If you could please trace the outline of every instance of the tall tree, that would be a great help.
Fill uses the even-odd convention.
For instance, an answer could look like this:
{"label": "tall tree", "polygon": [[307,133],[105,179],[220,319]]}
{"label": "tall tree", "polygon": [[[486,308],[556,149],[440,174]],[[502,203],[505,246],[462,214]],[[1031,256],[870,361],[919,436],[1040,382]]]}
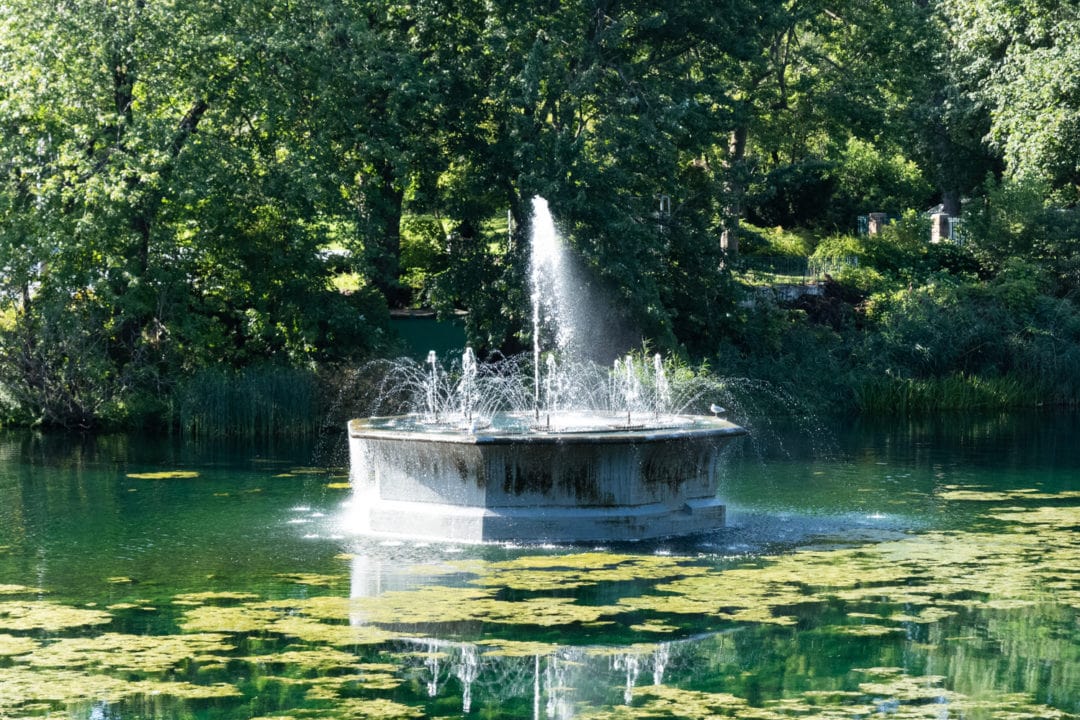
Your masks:
{"label": "tall tree", "polygon": [[[844,0],[791,0],[758,6],[761,18],[743,38],[746,60],[738,65],[735,77],[739,104],[735,122],[724,145],[730,195],[726,244],[730,246],[737,240],[736,227],[749,177],[767,177],[770,172],[793,175],[811,183],[829,181],[830,168],[842,160],[851,139],[872,143],[884,158],[902,151],[901,128],[890,120],[912,95],[910,80],[922,71],[925,61],[918,53],[922,10],[912,1],[878,0],[869,3]],[[768,180],[775,190],[777,177]]]}
{"label": "tall tree", "polygon": [[954,60],[964,70],[965,88],[986,111],[989,121],[988,141],[1003,156],[1007,172],[1014,177],[1048,183],[1065,202],[1074,203],[1080,198],[1080,48],[1076,39],[1080,30],[1080,5],[1066,0],[1036,0],[977,2],[969,0],[941,0],[941,17],[949,30]]}

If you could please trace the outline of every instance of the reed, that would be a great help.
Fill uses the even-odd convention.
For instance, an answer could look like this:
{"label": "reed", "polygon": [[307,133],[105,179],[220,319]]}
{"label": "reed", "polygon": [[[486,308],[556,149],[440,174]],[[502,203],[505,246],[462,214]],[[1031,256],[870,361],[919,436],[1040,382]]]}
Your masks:
{"label": "reed", "polygon": [[175,422],[182,434],[197,437],[221,437],[262,438],[278,436],[307,437],[317,434],[320,422],[318,382],[314,372],[303,369],[269,366],[261,366],[234,370],[203,369],[188,377],[179,387],[175,404]]}
{"label": "reed", "polygon": [[978,410],[1029,407],[1042,403],[1042,392],[1032,390],[1032,385],[1015,376],[985,377],[962,374],[956,374],[940,378],[902,378],[896,377],[878,378],[862,382],[854,388],[856,405],[864,413],[870,415],[899,414],[917,414],[948,410]]}

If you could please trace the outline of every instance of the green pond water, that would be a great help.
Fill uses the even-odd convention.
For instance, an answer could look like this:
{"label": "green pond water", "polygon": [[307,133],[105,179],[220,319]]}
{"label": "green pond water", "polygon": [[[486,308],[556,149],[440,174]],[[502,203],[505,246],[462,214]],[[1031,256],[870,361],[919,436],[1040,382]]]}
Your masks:
{"label": "green pond water", "polygon": [[600,546],[531,547],[471,546],[370,539],[351,534],[345,475],[311,466],[334,464],[313,447],[204,444],[128,436],[87,439],[0,434],[0,718],[585,718],[1079,718],[1080,694],[1080,415],[1059,413],[946,419],[874,425],[842,419],[797,429],[757,422],[753,436],[732,447],[722,470],[721,494],[730,501],[729,525],[711,534],[676,541]]}

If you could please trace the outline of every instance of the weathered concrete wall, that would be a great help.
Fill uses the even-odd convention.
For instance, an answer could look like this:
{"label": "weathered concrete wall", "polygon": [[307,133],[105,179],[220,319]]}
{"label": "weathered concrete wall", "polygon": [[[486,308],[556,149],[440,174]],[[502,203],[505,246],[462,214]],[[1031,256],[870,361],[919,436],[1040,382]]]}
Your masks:
{"label": "weathered concrete wall", "polygon": [[371,431],[353,423],[350,428],[351,475],[357,512],[363,516],[359,529],[365,532],[477,542],[491,540],[557,541],[638,539],[699,532],[722,525],[724,510],[716,495],[716,470],[722,445],[744,430],[723,420],[706,418],[700,427],[669,432],[641,432],[538,434],[516,442],[500,437]]}

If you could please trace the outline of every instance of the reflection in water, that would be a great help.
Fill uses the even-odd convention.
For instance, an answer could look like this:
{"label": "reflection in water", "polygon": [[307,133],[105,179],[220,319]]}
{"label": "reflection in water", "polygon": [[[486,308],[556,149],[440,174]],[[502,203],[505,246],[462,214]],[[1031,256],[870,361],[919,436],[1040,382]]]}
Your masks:
{"label": "reflection in water", "polygon": [[[699,661],[704,639],[700,637],[625,646],[579,646],[516,642],[507,637],[487,639],[483,644],[432,637],[404,637],[386,644],[386,651],[400,659],[403,675],[421,677],[429,699],[459,689],[463,714],[472,711],[474,690],[479,690],[487,704],[505,705],[514,700],[531,700],[532,717],[565,720],[577,716],[582,699],[591,696],[597,687],[622,685],[621,703],[631,705],[635,689],[645,681],[660,687],[669,664],[683,662],[684,671]],[[401,564],[369,553],[352,557],[350,579],[351,598],[371,598],[376,604],[386,592],[404,592],[434,581],[433,577],[402,570]],[[366,626],[371,616],[353,604],[349,622],[355,626]],[[709,653],[711,662],[721,660],[714,647]],[[620,556],[608,555],[606,559],[617,564]],[[475,570],[482,566],[472,564],[460,566]]]}
{"label": "reflection in water", "polygon": [[0,718],[147,718],[368,718],[461,717],[602,720],[675,717],[834,718],[1075,718],[1080,717],[1080,532],[1079,452],[1074,415],[1029,427],[1031,418],[879,427],[838,435],[836,458],[747,456],[729,465],[725,488],[735,505],[731,527],[695,539],[604,547],[468,547],[378,542],[340,535],[333,516],[346,497],[339,480],[304,467],[299,456],[102,439],[75,443],[0,436]]}
{"label": "reflection in water", "polygon": [[682,657],[681,647],[689,650],[687,661],[696,661],[698,654],[690,647],[699,641],[685,640],[659,643],[652,647],[620,648],[563,646],[549,651],[517,655],[471,643],[430,638],[400,639],[386,645],[387,652],[401,659],[401,675],[422,677],[428,698],[455,692],[451,688],[455,680],[460,691],[460,711],[468,714],[473,708],[473,691],[480,694],[488,706],[507,706],[524,699],[526,703],[517,705],[532,707],[532,717],[567,720],[576,716],[581,708],[581,701],[593,695],[595,686],[622,682],[621,703],[629,706],[633,702],[635,688],[645,684],[661,687],[665,668],[673,657]]}

